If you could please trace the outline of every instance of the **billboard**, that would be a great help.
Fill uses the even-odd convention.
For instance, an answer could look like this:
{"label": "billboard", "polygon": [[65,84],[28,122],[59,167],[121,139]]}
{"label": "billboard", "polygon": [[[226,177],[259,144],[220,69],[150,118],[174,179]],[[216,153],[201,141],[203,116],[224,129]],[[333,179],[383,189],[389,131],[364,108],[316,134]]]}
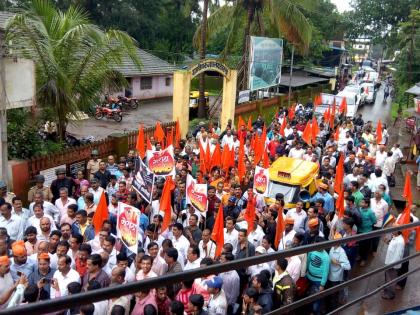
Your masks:
{"label": "billboard", "polygon": [[265,89],[279,84],[281,79],[281,71],[283,48],[283,40],[276,38],[257,37],[251,36],[250,39],[249,66],[249,89],[253,91],[261,89]]}

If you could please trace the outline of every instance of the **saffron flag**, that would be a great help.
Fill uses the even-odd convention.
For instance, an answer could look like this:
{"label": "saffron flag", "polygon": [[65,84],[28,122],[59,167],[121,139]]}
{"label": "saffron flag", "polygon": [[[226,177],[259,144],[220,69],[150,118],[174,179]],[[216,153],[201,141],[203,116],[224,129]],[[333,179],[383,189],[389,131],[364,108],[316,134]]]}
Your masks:
{"label": "saffron flag", "polygon": [[211,160],[211,155],[209,141],[207,141],[207,144],[205,154],[205,163],[207,171],[210,172]]}
{"label": "saffron flag", "polygon": [[147,150],[153,150],[152,145],[150,141],[149,137],[147,137],[147,146],[146,144]]}
{"label": "saffron flag", "polygon": [[278,247],[280,242],[283,236],[284,228],[285,230],[285,225],[283,215],[283,209],[284,208],[280,207],[278,212],[277,221],[275,238],[274,245],[277,249]]}
{"label": "saffron flag", "polygon": [[411,206],[413,202],[413,199],[411,187],[411,181],[410,172],[408,171],[406,172],[404,188],[403,192],[403,196],[407,201],[407,203]]}
{"label": "saffron flag", "polygon": [[221,161],[222,161],[221,157],[221,153],[220,144],[218,141],[217,143],[214,150],[211,158],[211,162],[210,169],[212,169],[215,167],[220,167],[221,165]]}
{"label": "saffron flag", "polygon": [[383,140],[382,131],[382,124],[380,119],[379,119],[377,124],[376,133],[377,138],[376,141],[377,139],[377,144],[381,144],[382,140]]}
{"label": "saffron flag", "polygon": [[263,167],[268,169],[270,166],[270,161],[267,150],[264,150],[263,159]]}
{"label": "saffron flag", "polygon": [[334,186],[334,190],[337,194],[338,193],[341,191],[343,185],[344,177],[344,158],[342,153],[340,151],[338,163],[337,165],[335,179]]}
{"label": "saffron flag", "polygon": [[108,220],[109,216],[108,206],[107,205],[104,192],[102,192],[95,212],[92,221],[95,230],[95,234],[99,233],[102,227],[104,221]]}
{"label": "saffron flag", "polygon": [[289,108],[288,112],[288,116],[290,122],[291,121],[294,119],[295,115],[295,104],[294,104]]}
{"label": "saffron flag", "polygon": [[338,125],[334,133],[334,140],[337,141],[339,140],[340,131],[340,127]]}
{"label": "saffron flag", "polygon": [[330,129],[334,129],[335,123],[335,114],[336,108],[335,99],[334,99],[330,113],[329,121]]}
{"label": "saffron flag", "polygon": [[247,127],[248,131],[252,131],[253,130],[252,123],[252,116],[250,115],[248,119]]}
{"label": "saffron flag", "polygon": [[339,219],[343,218],[344,214],[345,207],[344,204],[344,190],[343,186],[341,186],[338,197],[336,201],[336,205],[337,213]]}
{"label": "saffron flag", "polygon": [[159,121],[157,121],[156,124],[154,134],[155,139],[162,144],[162,142],[165,136],[164,132]]}
{"label": "saffron flag", "polygon": [[312,122],[312,141],[315,142],[315,141],[318,136],[320,132],[320,131],[317,120],[315,117],[313,117]]}
{"label": "saffron flag", "polygon": [[281,134],[284,138],[285,136],[285,129],[287,125],[287,121],[286,117],[283,117],[283,119],[280,129],[280,136]]}
{"label": "saffron flag", "polygon": [[221,255],[224,244],[224,222],[223,207],[221,203],[220,206],[216,216],[211,237],[216,244],[216,249],[215,256],[218,257]]}
{"label": "saffron flag", "polygon": [[239,116],[237,128],[238,133],[241,129],[241,126],[245,126],[245,123],[242,117],[243,116]]}
{"label": "saffron flag", "polygon": [[325,123],[329,123],[330,119],[330,106],[328,106],[328,108],[324,113],[323,118],[324,116],[324,121]]}
{"label": "saffron flag", "polygon": [[[410,223],[411,211],[412,200],[411,183],[410,172],[406,172],[404,188],[403,192],[403,196],[406,200],[406,206],[401,215],[397,223],[401,225],[409,224]],[[407,230],[403,230],[402,233],[403,236],[405,241],[407,242],[409,238],[409,235],[411,231],[411,229]]]}
{"label": "saffron flag", "polygon": [[173,181],[172,176],[167,176],[166,179],[162,192],[161,198],[160,201],[160,210],[164,211],[164,216],[161,230],[162,232],[166,230],[169,226],[171,222],[172,211],[171,202],[171,192],[175,189],[175,185]]}
{"label": "saffron flag", "polygon": [[176,122],[175,129],[175,147],[178,148],[179,148],[180,144],[181,136],[181,132],[180,127],[179,120],[178,117]]}
{"label": "saffron flag", "polygon": [[343,97],[341,101],[339,109],[340,113],[344,114],[347,113],[347,104],[346,97]]}
{"label": "saffron flag", "polygon": [[144,135],[143,124],[141,124],[139,128],[137,140],[136,145],[136,149],[141,159],[143,159],[145,156],[145,142]]}
{"label": "saffron flag", "polygon": [[252,194],[248,194],[248,198],[247,205],[245,211],[244,217],[247,223],[247,234],[248,234],[254,230],[255,210],[255,199],[253,194],[251,193]]}
{"label": "saffron flag", "polygon": [[199,159],[200,167],[199,168],[203,175],[207,173],[206,159],[205,152],[200,141],[199,145],[199,149],[200,151],[199,155]]}
{"label": "saffron flag", "polygon": [[312,130],[311,123],[308,121],[302,135],[302,139],[309,145],[311,145],[312,137]]}
{"label": "saffron flag", "polygon": [[246,168],[244,160],[245,153],[244,148],[244,141],[241,137],[240,142],[238,156],[238,165],[237,169],[238,173],[238,176],[241,182],[244,178],[246,173]]}
{"label": "saffron flag", "polygon": [[166,139],[166,147],[168,147],[172,145],[173,145],[173,129],[171,128],[167,130]]}

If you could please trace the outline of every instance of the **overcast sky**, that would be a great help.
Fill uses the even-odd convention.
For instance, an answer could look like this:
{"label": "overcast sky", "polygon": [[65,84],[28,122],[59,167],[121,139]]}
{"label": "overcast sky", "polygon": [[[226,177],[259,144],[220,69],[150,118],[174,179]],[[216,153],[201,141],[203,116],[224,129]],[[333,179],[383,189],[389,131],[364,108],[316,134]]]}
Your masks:
{"label": "overcast sky", "polygon": [[336,5],[339,12],[349,11],[351,9],[350,4],[351,0],[332,0],[330,1]]}

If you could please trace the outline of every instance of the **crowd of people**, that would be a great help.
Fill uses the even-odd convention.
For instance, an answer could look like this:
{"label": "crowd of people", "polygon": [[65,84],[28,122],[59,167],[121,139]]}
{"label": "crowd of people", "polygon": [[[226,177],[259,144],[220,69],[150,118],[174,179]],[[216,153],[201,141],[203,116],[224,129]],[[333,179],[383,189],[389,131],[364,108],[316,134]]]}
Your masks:
{"label": "crowd of people", "polygon": [[[175,187],[171,200],[173,212],[169,229],[161,232],[163,218],[160,200],[165,179],[158,177],[153,188],[153,201],[149,204],[131,187],[138,157],[134,150],[116,160],[112,154],[103,160],[95,149],[85,171],[78,171],[76,178],[66,177],[66,169],[57,169],[56,178],[48,187],[42,174],[35,177],[36,184],[28,191],[27,202],[7,190],[5,183],[0,181],[0,309],[160,276],[270,253],[304,245],[343,238],[380,229],[391,221],[392,203],[389,187],[393,185],[395,165],[404,157],[398,144],[390,145],[385,125],[379,143],[372,122],[364,122],[360,115],[354,119],[341,119],[332,125],[320,116],[318,136],[308,144],[301,137],[312,116],[290,115],[287,109],[280,108],[270,123],[260,116],[252,123],[235,126],[230,122],[224,131],[203,124],[179,143],[174,150],[176,164]],[[392,236],[336,245],[328,250],[320,250],[178,283],[140,291],[134,294],[72,308],[56,314],[82,314],[183,315],[263,314],[350,279],[355,265],[366,266],[370,256],[387,249],[385,263],[391,264],[408,255],[410,246],[397,231]],[[270,164],[282,155],[319,164],[317,191],[309,200],[298,201],[293,207],[286,207],[285,196],[280,193],[274,195],[271,201],[253,193],[254,165],[264,166],[262,159],[256,161],[254,139],[266,135],[264,146]],[[119,201],[140,209],[140,240],[137,254],[124,247],[117,237],[115,217]],[[235,151],[235,162],[227,170],[217,165],[207,172],[200,168],[200,147],[213,149],[218,145]],[[186,178],[188,174],[208,185],[207,192],[208,203],[205,216],[186,201]],[[348,293],[344,290],[306,306],[307,313],[318,314],[335,309],[346,300]],[[336,209],[334,184],[339,155],[344,159],[344,187],[345,207],[344,216],[340,218]],[[91,221],[102,194],[106,195],[110,215],[96,234]],[[216,255],[216,243],[211,237],[217,214],[221,208],[224,215],[224,245],[220,255]],[[253,229],[249,232],[245,212],[251,196],[256,199]],[[394,279],[408,270],[408,262],[387,271],[386,280]],[[381,296],[385,299],[395,298],[395,289],[404,289],[404,280],[387,288]],[[238,176],[238,151],[242,144],[245,155],[245,175]],[[285,225],[280,242],[276,244],[276,226],[281,215]],[[152,150],[161,150],[163,144],[150,137]],[[410,220],[417,221],[414,205]]]}

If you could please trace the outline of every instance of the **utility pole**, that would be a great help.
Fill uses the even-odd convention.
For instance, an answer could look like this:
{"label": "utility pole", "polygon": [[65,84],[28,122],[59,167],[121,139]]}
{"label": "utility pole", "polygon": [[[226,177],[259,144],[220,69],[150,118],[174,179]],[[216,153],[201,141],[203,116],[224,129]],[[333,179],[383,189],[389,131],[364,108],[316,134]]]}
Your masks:
{"label": "utility pole", "polygon": [[6,86],[5,80],[6,78],[5,72],[4,53],[4,34],[0,34],[0,134],[0,180],[3,180],[8,186],[8,155],[7,148],[8,150],[7,135],[7,109]]}

